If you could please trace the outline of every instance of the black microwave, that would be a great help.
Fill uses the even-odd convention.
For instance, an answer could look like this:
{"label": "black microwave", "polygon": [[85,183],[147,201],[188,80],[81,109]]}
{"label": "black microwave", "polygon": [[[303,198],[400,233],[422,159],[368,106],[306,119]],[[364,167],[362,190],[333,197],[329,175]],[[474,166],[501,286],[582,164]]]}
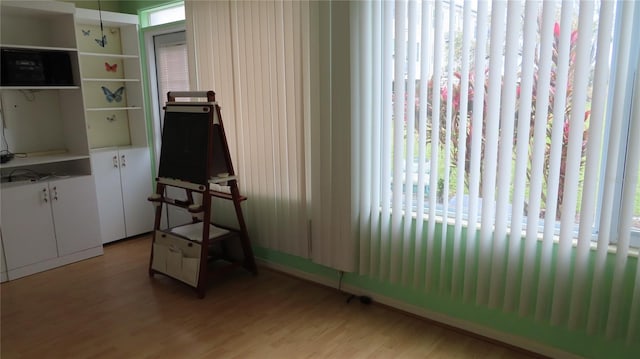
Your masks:
{"label": "black microwave", "polygon": [[66,52],[60,51],[46,51],[6,48],[2,48],[0,53],[1,71],[0,82],[2,86],[74,86],[70,55]]}

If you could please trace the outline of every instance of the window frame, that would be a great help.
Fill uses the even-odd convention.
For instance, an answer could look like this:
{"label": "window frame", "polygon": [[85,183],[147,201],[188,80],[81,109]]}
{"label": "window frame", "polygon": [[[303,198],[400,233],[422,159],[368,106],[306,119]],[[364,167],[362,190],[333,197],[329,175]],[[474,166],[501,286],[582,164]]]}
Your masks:
{"label": "window frame", "polygon": [[[625,141],[620,141],[618,164],[615,177],[623,179],[616,184],[614,201],[617,205],[613,208],[612,223],[609,236],[611,244],[617,244],[619,236],[617,223],[619,223],[621,215],[622,192],[624,187],[625,161],[625,155],[628,149],[629,143],[632,139],[630,135],[630,128],[633,104],[632,100],[634,92],[640,90],[634,87],[635,75],[640,65],[640,3],[635,3],[633,27],[631,38],[631,50],[628,68],[629,74],[626,80],[626,96],[624,104],[624,112],[621,136],[625,137]],[[603,144],[598,202],[601,203],[604,191],[604,179],[606,168],[606,162],[609,143],[609,136],[613,109],[610,105],[606,115],[607,119]],[[615,64],[617,60],[621,29],[622,6],[617,6],[616,10],[613,43],[613,55],[610,63]],[[640,230],[631,229],[630,246],[635,247],[640,247]],[[609,87],[614,88],[617,69],[612,65]],[[597,206],[596,223],[599,223],[601,216],[601,207]],[[613,91],[609,91],[608,104],[613,102]],[[596,227],[593,231],[597,234],[600,229]]]}
{"label": "window frame", "polygon": [[175,1],[170,3],[145,9],[139,11],[140,24],[141,28],[145,28],[150,27],[159,26],[167,24],[175,23],[186,20],[186,12],[185,17],[181,20],[156,24],[151,24],[151,16],[156,13],[170,9],[175,8],[181,7],[185,7],[185,1]]}

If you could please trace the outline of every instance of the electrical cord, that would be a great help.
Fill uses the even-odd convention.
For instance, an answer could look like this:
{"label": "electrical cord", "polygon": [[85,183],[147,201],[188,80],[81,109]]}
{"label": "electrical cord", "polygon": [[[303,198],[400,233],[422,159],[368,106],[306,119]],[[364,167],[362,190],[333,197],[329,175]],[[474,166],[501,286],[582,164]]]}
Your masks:
{"label": "electrical cord", "polygon": [[33,181],[37,181],[43,178],[47,178],[47,175],[40,173],[30,169],[15,169],[12,171],[6,176],[7,182],[13,182],[19,174],[24,177],[28,180]]}
{"label": "electrical cord", "polygon": [[[2,142],[1,144],[3,148],[0,152],[0,163],[4,163],[8,162],[14,158],[26,158],[28,154],[24,153],[15,153],[10,150],[9,143],[7,139],[5,130],[7,126],[4,112],[4,106],[2,94],[0,94],[0,119],[2,123],[2,133]],[[24,91],[27,90],[21,90],[21,93],[26,97],[27,101],[33,101],[35,98],[30,99]]]}
{"label": "electrical cord", "polygon": [[342,291],[342,283],[344,275],[344,271],[339,271],[340,274],[338,284],[338,288],[337,288],[339,292],[349,296],[346,301],[348,305],[354,298],[358,298],[361,303],[367,305],[372,303],[372,301],[371,297],[363,295],[358,296],[354,294],[347,293]]}

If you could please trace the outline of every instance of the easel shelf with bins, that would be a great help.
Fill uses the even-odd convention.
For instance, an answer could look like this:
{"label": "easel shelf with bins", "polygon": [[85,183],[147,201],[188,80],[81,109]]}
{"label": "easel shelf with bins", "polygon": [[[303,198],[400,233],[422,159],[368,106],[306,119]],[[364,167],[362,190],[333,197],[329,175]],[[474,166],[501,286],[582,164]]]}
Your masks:
{"label": "easel shelf with bins", "polygon": [[[156,207],[153,241],[148,275],[163,274],[194,287],[201,298],[205,295],[209,275],[219,275],[240,265],[254,274],[258,273],[242,211],[241,204],[247,197],[240,195],[227,143],[219,107],[213,91],[203,92],[169,92],[165,112],[160,161],[155,194],[148,198]],[[216,223],[212,219],[212,197],[233,201],[238,228],[234,228]],[[192,215],[193,223],[161,230],[162,209],[165,205],[175,206],[188,210]],[[185,199],[169,198],[166,190],[171,187],[185,190]],[[231,253],[229,243],[231,239],[239,240],[242,258],[237,258]],[[199,98],[206,97],[207,102],[175,102],[176,97]],[[220,259],[224,262],[225,266],[218,266]],[[196,194],[202,201],[196,201]]]}

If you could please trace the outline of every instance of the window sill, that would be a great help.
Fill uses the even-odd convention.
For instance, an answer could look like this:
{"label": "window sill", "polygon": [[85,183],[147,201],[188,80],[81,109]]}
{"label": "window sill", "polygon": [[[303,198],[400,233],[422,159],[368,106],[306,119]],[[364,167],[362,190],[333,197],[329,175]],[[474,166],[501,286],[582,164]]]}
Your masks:
{"label": "window sill", "polygon": [[[447,217],[446,218],[440,214],[436,214],[436,224],[445,224],[445,221],[448,226],[455,226],[456,224],[455,218]],[[628,252],[628,257],[640,258],[640,248],[635,247],[630,245]],[[590,243],[590,251],[597,251],[598,247],[597,238],[595,234],[594,234]],[[607,248],[607,252],[611,254],[616,254],[617,248],[615,244],[608,244]],[[463,228],[468,228],[469,226],[468,220],[462,219],[461,223]],[[578,244],[578,238],[572,238],[572,245],[575,249]],[[554,234],[553,243],[555,244],[559,244],[559,236]],[[543,234],[538,232],[537,239],[540,243],[543,239]],[[430,220],[428,214],[423,214],[423,220],[426,221]],[[417,215],[416,211],[411,213],[413,219],[417,220]],[[480,230],[482,226],[478,223],[476,226],[476,230]],[[511,232],[510,228],[507,228],[507,236],[510,236]],[[521,237],[524,241],[526,238],[526,232]]]}

